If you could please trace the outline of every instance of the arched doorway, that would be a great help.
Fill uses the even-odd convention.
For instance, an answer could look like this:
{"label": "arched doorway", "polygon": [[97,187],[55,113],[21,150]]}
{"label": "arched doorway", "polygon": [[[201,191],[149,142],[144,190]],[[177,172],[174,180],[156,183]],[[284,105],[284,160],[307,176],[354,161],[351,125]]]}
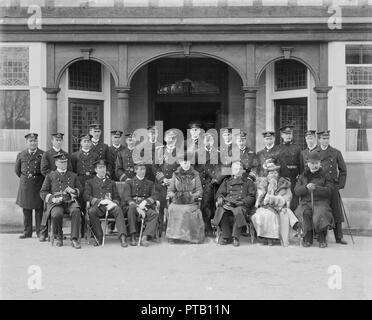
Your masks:
{"label": "arched doorway", "polygon": [[[245,123],[242,115],[244,111],[244,100],[241,77],[234,69],[225,63],[214,58],[196,54],[188,56],[181,54],[175,54],[169,56],[156,59],[138,69],[131,80],[130,109],[131,118],[135,120],[130,124],[134,128],[146,125],[153,124],[157,121],[162,121],[164,131],[171,128],[178,128],[186,134],[188,122],[196,120],[201,122],[205,130],[212,128],[218,129],[227,125],[242,129]],[[144,96],[147,96],[146,102],[147,108],[143,109]],[[139,119],[147,119],[145,124]]]}
{"label": "arched doorway", "polygon": [[312,73],[306,65],[299,61],[294,59],[281,59],[270,63],[266,67],[259,79],[260,87],[264,86],[265,94],[263,105],[265,105],[266,125],[266,129],[274,129],[276,133],[276,142],[280,144],[280,134],[278,128],[291,121],[294,125],[294,141],[304,149],[306,146],[304,135],[307,129],[317,129],[316,94],[313,89],[315,85],[315,81]]}

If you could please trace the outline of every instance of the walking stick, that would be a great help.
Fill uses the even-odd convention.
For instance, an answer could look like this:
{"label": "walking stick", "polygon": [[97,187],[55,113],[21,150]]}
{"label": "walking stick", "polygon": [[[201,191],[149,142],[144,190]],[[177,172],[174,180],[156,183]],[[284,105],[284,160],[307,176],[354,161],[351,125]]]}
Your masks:
{"label": "walking stick", "polygon": [[[85,221],[87,225],[87,226],[89,229],[95,240],[98,245],[99,243],[95,235],[93,230],[92,229],[90,225],[89,220],[87,221]],[[85,219],[84,213],[81,211],[81,213],[84,219]]]}
{"label": "walking stick", "polygon": [[314,208],[314,199],[313,190],[311,190],[311,197],[312,213],[312,229],[313,233],[312,236],[313,237],[312,242],[314,239],[315,233],[314,222],[313,224]]}
{"label": "walking stick", "polygon": [[137,246],[140,246],[143,232],[144,220],[144,219],[145,218],[141,217],[141,225],[140,234]]}
{"label": "walking stick", "polygon": [[341,196],[339,192],[337,190],[341,204],[342,210],[342,212],[344,216],[347,223],[347,225],[349,232],[350,236],[352,240],[353,245],[355,244],[351,231],[350,225],[348,219],[346,212]]}
{"label": "walking stick", "polygon": [[102,248],[104,245],[105,241],[105,237],[107,230],[107,222],[109,210],[106,208],[105,219],[105,225],[103,239],[102,244]]}

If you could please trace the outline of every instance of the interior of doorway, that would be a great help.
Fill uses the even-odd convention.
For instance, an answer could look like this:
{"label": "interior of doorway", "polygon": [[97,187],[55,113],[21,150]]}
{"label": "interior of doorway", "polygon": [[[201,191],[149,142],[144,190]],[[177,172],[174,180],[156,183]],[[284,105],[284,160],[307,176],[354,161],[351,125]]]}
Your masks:
{"label": "interior of doorway", "polygon": [[155,121],[163,121],[163,125],[164,131],[172,128],[181,130],[186,138],[186,136],[188,125],[191,121],[200,121],[205,131],[211,128],[219,128],[220,126],[221,103],[217,102],[158,102],[155,106]]}

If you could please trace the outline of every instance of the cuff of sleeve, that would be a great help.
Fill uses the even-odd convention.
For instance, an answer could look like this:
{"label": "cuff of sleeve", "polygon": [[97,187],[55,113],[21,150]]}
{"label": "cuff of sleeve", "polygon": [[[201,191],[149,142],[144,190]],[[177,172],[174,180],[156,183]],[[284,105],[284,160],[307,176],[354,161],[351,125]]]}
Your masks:
{"label": "cuff of sleeve", "polygon": [[125,176],[126,176],[124,172],[120,177],[120,179],[118,180],[122,181]]}
{"label": "cuff of sleeve", "polygon": [[47,203],[52,195],[53,194],[48,193],[50,194],[47,194],[45,198],[45,202]]}
{"label": "cuff of sleeve", "polygon": [[79,189],[75,188],[74,190],[76,191],[77,198],[78,197],[80,196],[80,192]]}
{"label": "cuff of sleeve", "polygon": [[112,201],[119,206],[119,201],[115,200]]}

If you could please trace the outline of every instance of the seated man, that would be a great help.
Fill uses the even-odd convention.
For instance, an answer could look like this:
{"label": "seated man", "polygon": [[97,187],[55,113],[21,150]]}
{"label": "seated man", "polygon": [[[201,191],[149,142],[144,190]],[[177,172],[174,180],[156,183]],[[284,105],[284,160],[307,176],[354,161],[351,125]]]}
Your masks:
{"label": "seated man", "polygon": [[127,247],[126,237],[127,233],[123,212],[120,206],[120,198],[114,181],[106,177],[107,169],[106,160],[98,160],[95,164],[95,168],[96,176],[92,179],[86,181],[84,193],[84,200],[89,202],[92,205],[88,212],[93,231],[98,240],[95,244],[95,246],[101,245],[103,240],[103,232],[99,218],[104,217],[107,211],[116,218],[116,225],[118,232],[118,236],[122,247]]}
{"label": "seated man", "polygon": [[56,246],[61,247],[63,244],[63,234],[62,225],[64,212],[67,211],[71,216],[71,244],[74,248],[78,249],[82,248],[79,242],[79,232],[81,224],[81,215],[80,206],[76,199],[82,191],[82,187],[76,174],[67,170],[68,159],[66,153],[59,153],[54,155],[55,163],[57,169],[46,176],[40,191],[40,196],[44,201],[46,205],[46,209],[44,212],[42,222],[43,229],[40,236],[40,241],[45,241],[46,235],[47,223],[50,214],[52,220],[53,232],[57,237]]}
{"label": "seated man", "polygon": [[216,194],[217,202],[217,209],[211,224],[221,227],[222,239],[219,240],[219,244],[223,245],[231,243],[231,237],[233,237],[233,246],[239,246],[240,244],[239,240],[242,226],[247,226],[247,222],[245,216],[253,206],[255,202],[256,188],[254,182],[248,178],[243,177],[243,164],[239,161],[234,161],[231,166],[232,175],[223,181]]}
{"label": "seated man", "polygon": [[149,246],[148,237],[155,237],[158,217],[158,213],[154,210],[157,197],[156,194],[154,182],[145,179],[146,171],[146,166],[144,162],[137,162],[135,165],[135,177],[125,182],[124,189],[124,193],[123,198],[125,203],[128,207],[127,215],[128,217],[129,233],[131,237],[130,245],[134,246],[136,245],[135,236],[137,229],[137,223],[140,218],[144,219],[145,227],[143,231],[143,238],[139,240],[143,246]]}
{"label": "seated man", "polygon": [[334,223],[332,213],[330,206],[330,197],[333,191],[333,185],[330,177],[328,173],[324,172],[320,166],[320,154],[317,152],[310,152],[308,158],[307,167],[303,173],[299,177],[294,190],[296,195],[300,197],[299,205],[295,211],[296,214],[303,226],[304,234],[305,234],[304,239],[303,246],[308,247],[312,245],[313,239],[313,229],[318,235],[319,247],[323,248],[327,247],[326,237],[328,228],[332,230]]}

